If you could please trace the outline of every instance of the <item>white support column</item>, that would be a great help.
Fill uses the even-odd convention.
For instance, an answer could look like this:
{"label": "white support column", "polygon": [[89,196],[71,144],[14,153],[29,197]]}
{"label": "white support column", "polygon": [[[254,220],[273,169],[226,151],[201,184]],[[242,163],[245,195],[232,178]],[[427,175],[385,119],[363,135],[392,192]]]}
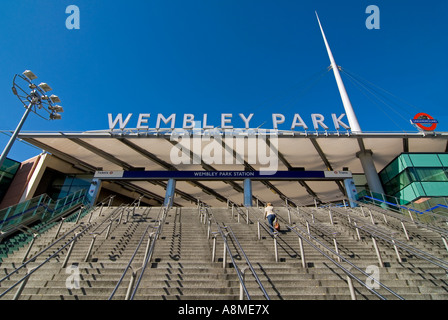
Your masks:
{"label": "white support column", "polygon": [[324,32],[320,21],[316,11],[316,16],[318,21],[328,54],[337,84],[347,117],[350,127],[352,132],[356,133],[360,133],[361,129],[351,103],[344,84],[340,75],[339,70],[332,53]]}
{"label": "white support column", "polygon": [[362,167],[366,177],[368,185],[371,191],[376,193],[385,194],[378,174],[373,161],[372,155],[372,151],[368,150],[360,151],[355,155],[360,159]]}

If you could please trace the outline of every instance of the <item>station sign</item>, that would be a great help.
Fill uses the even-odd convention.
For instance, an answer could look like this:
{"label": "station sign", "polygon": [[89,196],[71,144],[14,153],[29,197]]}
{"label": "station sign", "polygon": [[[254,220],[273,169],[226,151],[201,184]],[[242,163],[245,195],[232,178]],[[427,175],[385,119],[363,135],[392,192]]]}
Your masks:
{"label": "station sign", "polygon": [[437,127],[438,123],[438,121],[428,114],[424,113],[418,113],[411,121],[411,123],[415,125],[420,129],[426,131],[435,131]]}
{"label": "station sign", "polygon": [[272,173],[272,175],[266,175],[266,173],[258,171],[239,171],[235,170],[215,171],[206,171],[186,170],[184,171],[99,171],[95,172],[94,178],[102,180],[166,180],[170,179],[183,180],[242,180],[246,179],[263,180],[338,180],[351,179],[353,174],[349,171],[277,171]]}

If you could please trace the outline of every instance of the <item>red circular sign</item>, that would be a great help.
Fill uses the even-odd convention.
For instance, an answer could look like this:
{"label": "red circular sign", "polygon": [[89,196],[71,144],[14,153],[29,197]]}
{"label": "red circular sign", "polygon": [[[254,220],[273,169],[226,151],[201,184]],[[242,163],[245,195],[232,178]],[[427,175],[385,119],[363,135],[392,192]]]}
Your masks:
{"label": "red circular sign", "polygon": [[[435,130],[437,126],[437,122],[433,123],[428,123],[431,125],[428,127],[422,124],[424,123],[415,122],[416,125],[423,130],[428,131],[433,131]],[[417,113],[419,114],[415,115],[414,120],[433,120],[435,119],[431,116],[425,113]]]}

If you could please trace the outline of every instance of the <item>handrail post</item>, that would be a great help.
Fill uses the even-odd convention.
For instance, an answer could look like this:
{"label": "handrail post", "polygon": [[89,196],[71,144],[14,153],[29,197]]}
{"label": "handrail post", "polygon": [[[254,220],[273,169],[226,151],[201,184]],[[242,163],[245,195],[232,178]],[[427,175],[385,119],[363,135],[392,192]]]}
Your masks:
{"label": "handrail post", "polygon": [[394,239],[392,239],[392,241],[394,248],[395,251],[399,262],[400,262],[401,264],[402,260],[397,247]]}
{"label": "handrail post", "polygon": [[105,239],[109,239],[108,238],[110,234],[110,232],[113,222],[113,220],[111,219],[108,227],[106,232]]}
{"label": "handrail post", "polygon": [[104,203],[101,203],[101,205],[98,216],[101,216],[104,205]]}
{"label": "handrail post", "polygon": [[287,209],[288,213],[288,221],[290,225],[291,223],[291,214],[289,206]]}
{"label": "handrail post", "polygon": [[67,218],[63,217],[61,219],[61,223],[59,225],[54,238],[55,239],[57,238],[61,229],[65,219]]}
{"label": "handrail post", "polygon": [[27,250],[22,260],[22,264],[23,263],[26,261],[29,254],[35,241],[37,236],[39,235],[35,233],[33,235],[33,239],[31,240],[30,245],[29,245]]}
{"label": "handrail post", "polygon": [[246,207],[246,223],[249,224],[249,211]]}
{"label": "handrail post", "polygon": [[330,208],[329,210],[329,216],[331,225],[334,225],[332,213]]}
{"label": "handrail post", "polygon": [[337,258],[338,262],[341,262],[341,259],[339,253],[338,246],[336,238],[333,238],[334,245],[335,247],[335,251],[337,254]]}
{"label": "handrail post", "polygon": [[303,245],[303,241],[300,235],[299,237],[299,241],[300,251],[302,266],[304,268],[308,267],[307,266],[306,262],[304,249]]}
{"label": "handrail post", "polygon": [[90,225],[91,221],[93,215],[93,211],[95,210],[91,209],[90,208],[90,213],[89,218],[87,222],[88,225],[89,223]]}
{"label": "handrail post", "polygon": [[75,224],[78,224],[81,214],[84,208],[84,206],[81,206],[75,222]]}
{"label": "handrail post", "polygon": [[405,235],[407,240],[409,241],[410,239],[405,226],[402,220],[401,223],[401,224]]}
{"label": "handrail post", "polygon": [[356,222],[354,222],[355,229],[358,237],[358,240],[361,240],[361,238],[360,234],[359,229]]}
{"label": "handrail post", "polygon": [[377,255],[378,260],[380,267],[383,267],[383,261],[377,244],[376,239],[372,236],[371,238],[373,242],[374,248]]}
{"label": "handrail post", "polygon": [[309,225],[308,221],[306,221],[306,225],[308,234],[308,237],[311,238],[310,226]]}
{"label": "handrail post", "polygon": [[94,244],[96,240],[97,234],[94,234],[92,238],[92,240],[87,253],[85,257],[84,262],[88,262],[91,254],[91,252],[93,248]]}
{"label": "handrail post", "polygon": [[227,261],[227,254],[226,245],[227,239],[227,235],[223,235],[223,241],[224,239],[223,244],[223,269],[227,268],[226,267]]}
{"label": "handrail post", "polygon": [[277,239],[277,235],[278,234],[274,233],[274,245],[275,261],[278,262],[279,260],[278,252]]}
{"label": "handrail post", "polygon": [[408,210],[409,215],[413,223],[415,223],[414,219],[410,210]]}
{"label": "handrail post", "polygon": [[75,244],[77,239],[77,237],[79,234],[80,233],[75,233],[74,239],[73,239],[71,244],[68,250],[65,258],[62,265],[62,268],[65,268],[69,259]]}
{"label": "handrail post", "polygon": [[130,211],[129,208],[124,208],[123,207],[123,211],[126,209],[126,218],[124,223],[127,224],[129,220],[129,215]]}
{"label": "handrail post", "polygon": [[371,221],[372,224],[375,225],[375,223],[372,213],[370,209],[368,209]]}
{"label": "handrail post", "polygon": [[133,270],[132,269],[131,277],[126,294],[125,299],[125,300],[129,300],[130,299],[132,290],[134,286],[135,281],[137,276],[137,272]]}
{"label": "handrail post", "polygon": [[242,282],[240,282],[239,301],[240,300],[244,300],[244,290],[243,285],[245,282],[246,271],[248,268],[247,266],[242,269],[241,268],[242,278]]}
{"label": "handrail post", "polygon": [[351,298],[353,300],[357,300],[356,295],[353,284],[351,277],[348,274],[347,276],[347,280],[349,287]]}
{"label": "handrail post", "polygon": [[444,239],[446,238],[442,236],[442,240],[445,246],[445,247],[447,250],[448,252],[448,244],[446,239]]}
{"label": "handrail post", "polygon": [[216,243],[217,239],[216,238],[216,234],[213,234],[212,237],[213,237],[213,241],[212,256],[212,262],[215,262],[216,250]]}
{"label": "handrail post", "polygon": [[211,221],[210,219],[206,219],[208,220],[207,233],[207,239],[210,239],[211,231]]}
{"label": "handrail post", "polygon": [[151,258],[148,259],[148,256],[152,240],[152,238],[154,234],[155,233],[151,233],[148,238],[147,245],[145,251],[145,253],[144,258],[142,263],[142,267],[144,267],[146,260],[150,261]]}
{"label": "handrail post", "polygon": [[257,228],[258,240],[261,240],[261,226],[260,221],[257,221]]}
{"label": "handrail post", "polygon": [[121,212],[119,217],[118,224],[122,224],[121,223],[123,217],[124,211],[123,209],[122,212]]}
{"label": "handrail post", "polygon": [[30,274],[34,268],[30,270],[28,270],[27,275],[27,276],[22,282],[16,292],[12,299],[13,300],[18,300],[24,289],[30,277]]}

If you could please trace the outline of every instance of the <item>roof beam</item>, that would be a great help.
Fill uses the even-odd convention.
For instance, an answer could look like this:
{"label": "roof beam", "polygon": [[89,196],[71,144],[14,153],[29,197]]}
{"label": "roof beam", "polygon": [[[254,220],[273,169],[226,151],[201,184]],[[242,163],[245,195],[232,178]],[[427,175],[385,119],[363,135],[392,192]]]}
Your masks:
{"label": "roof beam", "polygon": [[[132,142],[128,139],[122,138],[117,138],[117,140],[121,142],[133,150],[164,168],[171,171],[178,171],[178,169],[173,165],[159,158],[155,155],[144,149]],[[212,189],[206,186],[201,183],[194,181],[192,181],[193,185],[197,186],[204,191],[214,196],[219,200],[225,202],[227,201],[227,199]],[[196,200],[198,200],[191,195],[184,192],[180,190],[176,189],[176,192],[183,195],[187,198]]]}
{"label": "roof beam", "polygon": [[75,158],[63,152],[59,151],[59,150],[32,138],[26,138],[22,139],[38,147],[67,162],[80,167],[84,167],[87,172],[92,172],[92,173],[99,170],[102,170],[102,168],[93,166]]}
{"label": "roof beam", "polygon": [[[310,140],[316,150],[327,168],[327,170],[332,171],[333,171],[333,168],[322,149],[315,138],[310,138]],[[342,185],[340,181],[335,181],[339,189],[344,196],[346,195],[346,191],[344,187]]]}
{"label": "roof beam", "polygon": [[135,170],[135,168],[127,163],[104,151],[82,140],[78,138],[67,138],[71,141],[79,145],[88,150],[105,159],[121,167],[125,170],[130,171]]}

